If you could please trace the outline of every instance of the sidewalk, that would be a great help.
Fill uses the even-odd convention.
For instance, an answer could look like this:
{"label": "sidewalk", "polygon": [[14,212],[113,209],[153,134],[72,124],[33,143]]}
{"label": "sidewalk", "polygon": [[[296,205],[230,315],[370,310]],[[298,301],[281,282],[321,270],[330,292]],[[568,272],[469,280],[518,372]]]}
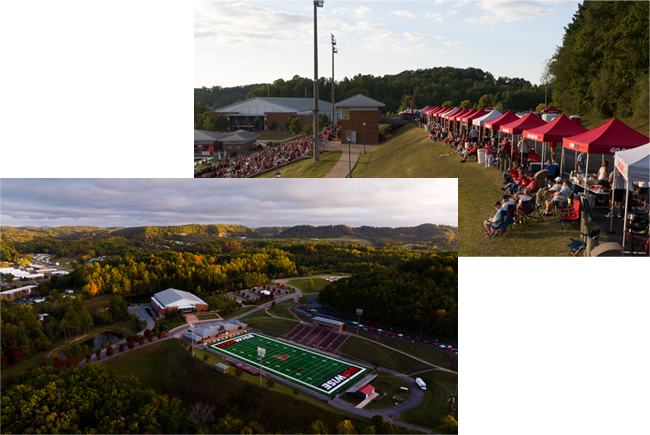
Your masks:
{"label": "sidewalk", "polygon": [[[342,145],[341,143],[332,141],[328,144],[327,151],[336,151],[341,150],[342,154],[339,160],[336,164],[323,178],[347,178],[351,166],[353,169],[359,158],[360,152],[362,152],[364,148],[364,144],[352,144],[349,151],[347,144]],[[365,145],[366,151],[368,152],[378,145]]]}

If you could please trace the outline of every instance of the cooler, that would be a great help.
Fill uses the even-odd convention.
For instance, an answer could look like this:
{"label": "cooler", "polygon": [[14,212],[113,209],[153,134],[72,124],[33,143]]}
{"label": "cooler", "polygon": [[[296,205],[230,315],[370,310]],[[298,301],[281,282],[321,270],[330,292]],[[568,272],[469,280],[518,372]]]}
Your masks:
{"label": "cooler", "polygon": [[485,149],[478,149],[477,152],[477,159],[479,164],[485,164]]}
{"label": "cooler", "polygon": [[530,170],[534,173],[542,169],[542,165],[541,163],[533,162],[531,163],[530,164]]}

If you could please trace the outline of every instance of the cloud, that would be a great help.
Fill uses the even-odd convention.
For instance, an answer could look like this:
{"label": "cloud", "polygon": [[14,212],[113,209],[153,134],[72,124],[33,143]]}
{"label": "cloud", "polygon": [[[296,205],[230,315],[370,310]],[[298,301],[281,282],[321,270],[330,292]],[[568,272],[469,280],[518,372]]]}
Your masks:
{"label": "cloud", "polygon": [[353,9],[354,15],[354,17],[358,18],[362,18],[366,13],[371,12],[371,9],[367,7],[363,6],[361,6],[358,8]]}
{"label": "cloud", "polygon": [[468,1],[461,1],[452,5],[453,8],[458,8],[463,6],[468,3],[470,2]]}
{"label": "cloud", "polygon": [[391,11],[390,13],[391,15],[395,15],[400,17],[415,18],[415,15],[407,11],[403,11],[400,10],[396,11]]}
{"label": "cloud", "polygon": [[447,12],[447,17],[450,17],[458,13],[460,11],[455,10]]}
{"label": "cloud", "polygon": [[258,6],[254,6],[243,3],[233,3],[227,0],[212,1],[204,0],[196,0],[194,4],[194,27],[196,43],[223,46],[253,46],[261,44],[291,46],[308,45],[307,41],[300,36],[305,34],[313,24],[313,18],[303,14],[298,14],[275,10]]}
{"label": "cloud", "polygon": [[473,24],[477,22],[477,19],[472,17],[467,17],[469,18],[463,18],[463,21],[468,23]]}
{"label": "cloud", "polygon": [[1,192],[2,226],[49,226],[82,225],[114,227],[153,225],[208,224],[240,224],[252,227],[267,226],[288,226],[300,224],[320,225],[341,224],[353,226],[411,226],[427,223],[457,225],[457,183],[455,179],[391,180],[383,179],[357,180],[353,184],[346,180],[328,180],[306,179],[296,188],[295,180],[286,179],[272,180],[244,179],[240,180],[144,179],[2,179]]}
{"label": "cloud", "polygon": [[438,13],[427,13],[425,14],[421,13],[418,15],[420,15],[433,20],[434,21],[442,21],[442,14]]}
{"label": "cloud", "polygon": [[489,24],[493,25],[531,19],[539,16],[546,15],[556,10],[549,2],[531,1],[492,0],[490,1],[482,1],[476,7],[482,9],[487,12],[479,18],[478,22],[482,24]]}
{"label": "cloud", "polygon": [[446,45],[453,48],[454,47],[456,47],[462,43],[459,41],[443,41],[442,44]]}
{"label": "cloud", "polygon": [[405,32],[403,35],[406,41],[410,43],[415,43],[420,41],[424,38],[421,36],[415,36],[415,35],[411,33]]}

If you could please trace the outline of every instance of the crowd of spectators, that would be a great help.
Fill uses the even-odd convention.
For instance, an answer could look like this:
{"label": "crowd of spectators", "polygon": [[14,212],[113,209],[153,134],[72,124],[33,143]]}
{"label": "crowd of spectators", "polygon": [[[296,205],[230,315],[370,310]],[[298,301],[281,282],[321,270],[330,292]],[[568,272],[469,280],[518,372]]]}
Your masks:
{"label": "crowd of spectators", "polygon": [[[313,137],[305,135],[301,139],[273,147],[268,147],[251,154],[238,154],[213,163],[196,171],[194,177],[199,178],[245,178],[277,167],[309,155],[312,151]],[[338,138],[340,134],[340,126],[330,124],[319,134],[320,146],[324,146],[324,141]]]}

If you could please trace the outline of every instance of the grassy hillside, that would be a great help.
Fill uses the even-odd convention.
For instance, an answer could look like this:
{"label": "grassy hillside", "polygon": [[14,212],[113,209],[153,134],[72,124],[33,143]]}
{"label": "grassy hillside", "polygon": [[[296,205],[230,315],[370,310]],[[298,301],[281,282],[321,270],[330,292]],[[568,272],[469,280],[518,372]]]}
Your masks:
{"label": "grassy hillside", "polygon": [[545,219],[544,223],[536,222],[529,227],[510,230],[506,238],[485,239],[483,223],[494,211],[492,204],[502,196],[503,178],[499,170],[488,170],[474,161],[461,163],[458,155],[440,156],[451,151],[449,147],[438,142],[430,142],[426,139],[424,130],[419,129],[412,125],[407,125],[397,130],[392,138],[363,158],[365,164],[359,168],[358,177],[370,176],[375,177],[411,176],[445,178],[458,178],[459,224],[459,235],[458,250],[460,256],[565,256],[568,252],[567,244],[570,237],[579,238],[579,232],[569,227],[564,231],[559,223],[552,219]]}
{"label": "grassy hillside", "polygon": [[[281,174],[281,178],[322,178],[333,168],[340,158],[342,153],[341,151],[330,151],[321,153],[319,162],[314,162],[312,158],[299,161],[280,168],[278,170]],[[271,171],[255,178],[273,178],[275,171]]]}
{"label": "grassy hillside", "polygon": [[[400,420],[420,427],[432,429],[440,425],[440,419],[448,414],[447,409],[448,398],[456,389],[458,382],[458,376],[452,373],[439,371],[431,371],[416,375],[415,377],[419,377],[424,381],[427,386],[424,398],[419,406],[402,414],[399,419]],[[458,421],[458,400],[455,401],[454,408],[450,414]]]}

